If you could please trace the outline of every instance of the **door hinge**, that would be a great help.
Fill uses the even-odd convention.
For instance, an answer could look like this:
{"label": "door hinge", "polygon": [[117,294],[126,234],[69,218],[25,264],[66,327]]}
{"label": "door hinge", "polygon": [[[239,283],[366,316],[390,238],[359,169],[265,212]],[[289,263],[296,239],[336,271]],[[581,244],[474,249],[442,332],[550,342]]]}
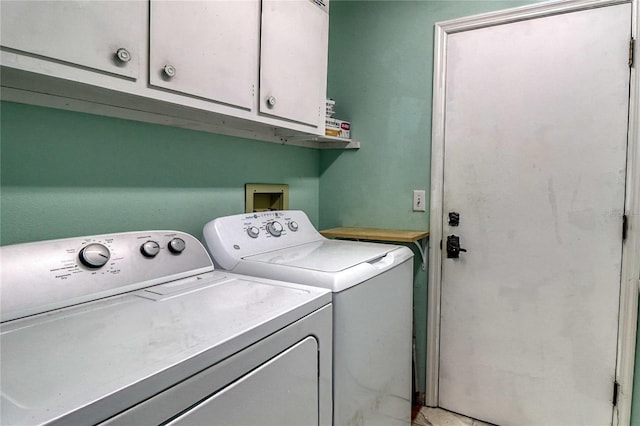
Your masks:
{"label": "door hinge", "polygon": [[633,66],[634,60],[634,49],[635,41],[632,37],[629,42],[629,59],[628,63],[629,67]]}
{"label": "door hinge", "polygon": [[627,237],[628,229],[628,216],[625,214],[622,219],[622,240],[625,241]]}
{"label": "door hinge", "polygon": [[614,407],[616,406],[618,401],[618,397],[620,386],[618,382],[616,381],[614,381],[613,392],[612,404]]}

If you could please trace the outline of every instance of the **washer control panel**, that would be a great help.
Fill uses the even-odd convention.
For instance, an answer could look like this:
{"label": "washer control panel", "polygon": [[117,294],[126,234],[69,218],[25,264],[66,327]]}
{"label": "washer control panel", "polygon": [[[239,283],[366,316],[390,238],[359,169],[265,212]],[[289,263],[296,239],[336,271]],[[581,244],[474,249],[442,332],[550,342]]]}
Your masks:
{"label": "washer control panel", "polygon": [[239,260],[243,257],[325,239],[317,231],[304,212],[293,210],[248,213],[218,218],[206,224],[203,231],[205,242],[210,253],[215,262],[222,268],[231,270]]}
{"label": "washer control panel", "polygon": [[252,239],[265,238],[278,238],[286,236],[290,233],[298,232],[300,228],[298,222],[284,211],[276,211],[272,212],[266,212],[250,214],[246,215],[239,223],[242,227],[244,232]]}
{"label": "washer control panel", "polygon": [[212,262],[203,245],[193,236],[179,231],[143,231],[82,237],[13,245],[0,247],[2,266],[0,278],[2,287],[1,313],[3,321],[52,309],[133,290],[213,270]]}
{"label": "washer control panel", "polygon": [[285,212],[278,211],[274,212],[267,212],[251,214],[247,215],[239,224],[252,239],[267,238],[292,238],[291,234],[299,231],[300,227],[297,221]]}

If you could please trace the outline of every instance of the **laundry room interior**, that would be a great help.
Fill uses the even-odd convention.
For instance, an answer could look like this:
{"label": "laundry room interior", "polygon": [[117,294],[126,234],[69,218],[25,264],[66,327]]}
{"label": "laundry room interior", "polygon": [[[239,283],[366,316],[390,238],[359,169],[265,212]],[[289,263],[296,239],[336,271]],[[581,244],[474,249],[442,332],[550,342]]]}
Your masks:
{"label": "laundry room interior", "polygon": [[[391,0],[369,1],[331,0],[329,12],[329,40],[326,97],[334,100],[335,117],[351,122],[351,138],[359,143],[357,148],[322,149],[287,144],[122,118],[94,112],[89,102],[84,113],[64,106],[50,107],[36,97],[31,101],[0,100],[0,246],[48,240],[142,230],[175,230],[190,234],[204,242],[203,226],[215,218],[245,213],[245,184],[287,184],[289,210],[302,210],[317,230],[345,227],[373,228],[429,232],[431,223],[433,103],[436,23],[541,3],[532,1],[480,0]],[[418,242],[395,242],[413,251],[413,332],[414,394],[422,404],[429,385],[427,378],[429,296],[429,251]],[[635,374],[629,424],[640,425],[640,374]],[[631,212],[632,255],[640,247],[638,226],[640,218]],[[414,211],[413,204],[415,190],[426,191],[426,211]],[[633,0],[633,31],[638,31],[638,0]],[[627,198],[639,205],[638,189],[627,189]],[[640,341],[635,348],[635,365],[640,365]],[[443,242],[426,239],[431,251]]]}

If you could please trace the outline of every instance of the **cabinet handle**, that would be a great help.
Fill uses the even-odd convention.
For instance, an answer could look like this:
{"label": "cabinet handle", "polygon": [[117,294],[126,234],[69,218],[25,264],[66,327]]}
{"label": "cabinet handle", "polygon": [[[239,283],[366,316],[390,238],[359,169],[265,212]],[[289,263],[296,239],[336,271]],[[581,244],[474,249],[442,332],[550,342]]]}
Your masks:
{"label": "cabinet handle", "polygon": [[123,48],[119,48],[116,52],[116,57],[120,62],[125,63],[130,61],[131,59],[131,55],[129,51],[127,49]]}
{"label": "cabinet handle", "polygon": [[176,74],[176,70],[174,66],[170,65],[165,65],[163,69],[163,71],[166,77],[170,79],[174,77]]}
{"label": "cabinet handle", "polygon": [[266,101],[268,106],[272,108],[273,107],[276,105],[276,98],[273,96],[269,96]]}

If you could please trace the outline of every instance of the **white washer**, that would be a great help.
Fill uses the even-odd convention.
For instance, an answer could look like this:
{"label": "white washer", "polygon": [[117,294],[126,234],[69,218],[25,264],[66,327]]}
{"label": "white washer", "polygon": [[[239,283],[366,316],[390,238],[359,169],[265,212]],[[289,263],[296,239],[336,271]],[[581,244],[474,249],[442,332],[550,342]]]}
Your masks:
{"label": "white washer", "polygon": [[381,244],[326,239],[316,231],[303,211],[276,211],[272,212],[250,213],[219,218],[204,225],[205,241],[217,265],[224,269],[249,275],[289,281],[328,289],[333,292],[334,323],[333,335],[334,343],[333,375],[334,425],[409,425],[411,416],[412,323],[413,252],[406,247]]}
{"label": "white washer", "polygon": [[131,425],[154,424],[197,425],[214,423],[229,425],[327,425],[331,423],[331,293],[325,290],[215,270],[205,248],[194,236],[174,231],[148,231],[94,236],[7,246],[0,248],[2,323],[0,327],[1,425],[61,424],[76,425],[88,424]]}

